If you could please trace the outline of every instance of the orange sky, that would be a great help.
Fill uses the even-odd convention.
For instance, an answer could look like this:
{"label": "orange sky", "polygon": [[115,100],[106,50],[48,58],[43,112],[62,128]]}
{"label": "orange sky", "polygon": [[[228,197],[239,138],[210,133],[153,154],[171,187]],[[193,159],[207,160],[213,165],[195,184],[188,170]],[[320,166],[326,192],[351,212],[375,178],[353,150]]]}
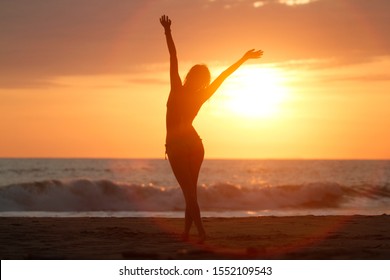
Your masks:
{"label": "orange sky", "polygon": [[315,1],[271,0],[255,1],[251,0],[143,1],[74,0],[64,1],[41,1],[31,6],[27,0],[0,2],[0,143],[0,157],[67,157],[164,158],[165,118],[165,103],[169,91],[168,56],[163,30],[158,21],[159,16],[165,13],[173,19],[172,30],[178,52],[180,73],[183,77],[194,63],[207,63],[214,77],[249,49],[256,48],[264,50],[264,57],[258,61],[251,61],[238,70],[202,108],[194,124],[204,142],[207,158],[307,158],[390,159],[390,125],[390,29],[390,0],[319,0]]}

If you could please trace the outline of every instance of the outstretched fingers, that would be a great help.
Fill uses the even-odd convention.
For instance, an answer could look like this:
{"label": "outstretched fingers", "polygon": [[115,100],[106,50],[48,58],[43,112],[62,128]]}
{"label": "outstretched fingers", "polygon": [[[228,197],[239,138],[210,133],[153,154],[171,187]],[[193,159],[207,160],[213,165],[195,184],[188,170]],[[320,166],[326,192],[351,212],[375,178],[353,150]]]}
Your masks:
{"label": "outstretched fingers", "polygon": [[261,50],[257,50],[259,51],[254,51],[253,54],[255,58],[259,58],[263,55],[263,51]]}
{"label": "outstretched fingers", "polygon": [[261,50],[257,50],[257,51],[254,49],[250,49],[252,50],[247,51],[244,56],[247,59],[254,59],[259,58],[263,55],[263,51]]}
{"label": "outstretched fingers", "polygon": [[171,21],[168,16],[164,15],[160,17],[160,22],[164,28],[169,28],[171,24]]}

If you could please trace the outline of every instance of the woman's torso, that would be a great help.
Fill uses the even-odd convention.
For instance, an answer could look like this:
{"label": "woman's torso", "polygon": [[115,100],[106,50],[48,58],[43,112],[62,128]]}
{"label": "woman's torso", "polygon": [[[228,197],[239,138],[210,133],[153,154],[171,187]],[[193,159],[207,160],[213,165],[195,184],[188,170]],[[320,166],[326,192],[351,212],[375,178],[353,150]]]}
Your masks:
{"label": "woman's torso", "polygon": [[166,129],[167,131],[166,142],[169,143],[176,141],[199,139],[198,135],[192,124],[198,112],[202,105],[199,97],[198,93],[184,92],[183,87],[175,91],[171,91],[168,100],[167,104],[166,121]]}

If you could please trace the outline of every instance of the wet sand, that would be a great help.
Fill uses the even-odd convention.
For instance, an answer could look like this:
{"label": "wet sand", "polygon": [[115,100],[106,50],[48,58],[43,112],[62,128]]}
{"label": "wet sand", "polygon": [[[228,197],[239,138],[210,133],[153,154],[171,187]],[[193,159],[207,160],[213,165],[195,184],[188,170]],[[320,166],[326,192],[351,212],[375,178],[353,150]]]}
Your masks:
{"label": "wet sand", "polygon": [[344,259],[348,260],[357,259],[367,260],[374,259],[390,259],[390,215],[379,216],[314,216],[280,217],[222,218],[204,218],[204,224],[209,236],[205,244],[198,244],[195,229],[188,241],[181,241],[180,235],[184,219],[166,218],[0,218],[0,259],[142,259],[297,259],[301,260],[322,259]]}

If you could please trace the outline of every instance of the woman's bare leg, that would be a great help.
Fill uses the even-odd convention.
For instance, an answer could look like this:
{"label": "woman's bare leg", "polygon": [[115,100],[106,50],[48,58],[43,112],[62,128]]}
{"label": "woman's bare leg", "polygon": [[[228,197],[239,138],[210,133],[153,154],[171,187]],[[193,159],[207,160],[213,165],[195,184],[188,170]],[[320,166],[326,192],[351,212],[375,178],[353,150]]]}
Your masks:
{"label": "woman's bare leg", "polygon": [[205,233],[201,219],[199,206],[197,200],[197,180],[201,164],[200,157],[203,161],[203,155],[195,157],[182,147],[172,147],[168,152],[168,157],[175,176],[182,190],[186,203],[185,228],[184,235],[188,235],[191,226],[193,221],[197,229],[200,236],[204,241]]}
{"label": "woman's bare leg", "polygon": [[186,206],[185,215],[185,228],[183,236],[184,239],[188,239],[189,234],[191,227],[193,223],[193,221],[190,210],[188,206]]}
{"label": "woman's bare leg", "polygon": [[199,140],[195,146],[191,154],[190,161],[190,167],[191,177],[193,181],[193,189],[192,191],[195,198],[197,215],[199,216],[199,226],[197,226],[200,238],[201,243],[202,242],[206,239],[206,235],[201,218],[200,211],[197,201],[197,196],[198,198],[197,191],[198,179],[201,166],[203,162],[204,156],[204,149],[201,140]]}

